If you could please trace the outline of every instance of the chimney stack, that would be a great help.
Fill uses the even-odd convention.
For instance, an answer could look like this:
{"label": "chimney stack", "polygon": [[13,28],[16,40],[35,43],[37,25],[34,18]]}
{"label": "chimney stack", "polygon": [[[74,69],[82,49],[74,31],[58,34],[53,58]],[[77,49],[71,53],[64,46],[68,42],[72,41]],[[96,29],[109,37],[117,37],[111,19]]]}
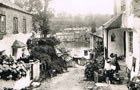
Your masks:
{"label": "chimney stack", "polygon": [[10,2],[15,3],[15,0],[9,0]]}
{"label": "chimney stack", "polygon": [[114,13],[115,15],[119,13],[121,13],[121,0],[114,0]]}

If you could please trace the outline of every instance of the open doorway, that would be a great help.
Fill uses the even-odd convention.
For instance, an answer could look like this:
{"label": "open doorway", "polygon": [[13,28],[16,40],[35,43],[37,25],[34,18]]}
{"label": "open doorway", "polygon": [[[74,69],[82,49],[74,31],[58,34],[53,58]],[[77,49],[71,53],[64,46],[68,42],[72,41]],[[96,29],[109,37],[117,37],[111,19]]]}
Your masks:
{"label": "open doorway", "polygon": [[124,57],[126,57],[126,32],[124,31],[123,39],[124,43]]}

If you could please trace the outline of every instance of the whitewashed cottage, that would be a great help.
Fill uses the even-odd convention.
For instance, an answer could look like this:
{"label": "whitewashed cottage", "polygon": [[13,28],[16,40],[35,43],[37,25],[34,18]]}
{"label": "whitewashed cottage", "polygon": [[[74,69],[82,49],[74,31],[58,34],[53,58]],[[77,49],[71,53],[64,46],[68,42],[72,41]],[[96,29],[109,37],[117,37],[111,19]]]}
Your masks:
{"label": "whitewashed cottage", "polygon": [[10,55],[14,56],[13,57],[17,58],[21,57],[22,49],[25,49],[26,54],[27,53],[26,44],[27,39],[31,36],[32,28],[32,15],[21,8],[15,4],[11,2],[9,1],[11,0],[0,0],[0,52],[5,50],[5,54]]}
{"label": "whitewashed cottage", "polygon": [[135,76],[139,75],[140,57],[140,1],[138,0],[114,0],[114,16],[107,22],[103,25],[104,37],[104,46],[105,58],[110,57],[108,56],[112,53],[117,54],[117,56],[121,56],[125,57],[125,61],[127,68],[127,69],[130,73],[131,78],[133,78]]}

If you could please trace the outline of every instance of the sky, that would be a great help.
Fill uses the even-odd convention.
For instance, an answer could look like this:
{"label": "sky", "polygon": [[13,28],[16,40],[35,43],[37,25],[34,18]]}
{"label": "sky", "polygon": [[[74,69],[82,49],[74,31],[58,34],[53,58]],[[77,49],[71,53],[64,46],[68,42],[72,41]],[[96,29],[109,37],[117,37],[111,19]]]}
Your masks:
{"label": "sky", "polygon": [[113,0],[52,0],[49,5],[49,7],[53,8],[55,11],[55,13],[64,12],[74,15],[79,14],[85,14],[89,13],[98,14],[113,14]]}

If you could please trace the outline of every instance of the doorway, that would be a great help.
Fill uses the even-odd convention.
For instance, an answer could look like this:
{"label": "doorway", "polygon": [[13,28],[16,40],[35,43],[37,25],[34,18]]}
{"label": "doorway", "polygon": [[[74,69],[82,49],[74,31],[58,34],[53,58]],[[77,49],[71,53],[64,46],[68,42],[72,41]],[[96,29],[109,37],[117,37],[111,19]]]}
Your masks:
{"label": "doorway", "polygon": [[126,57],[126,31],[124,31],[123,39],[124,43],[124,57]]}

